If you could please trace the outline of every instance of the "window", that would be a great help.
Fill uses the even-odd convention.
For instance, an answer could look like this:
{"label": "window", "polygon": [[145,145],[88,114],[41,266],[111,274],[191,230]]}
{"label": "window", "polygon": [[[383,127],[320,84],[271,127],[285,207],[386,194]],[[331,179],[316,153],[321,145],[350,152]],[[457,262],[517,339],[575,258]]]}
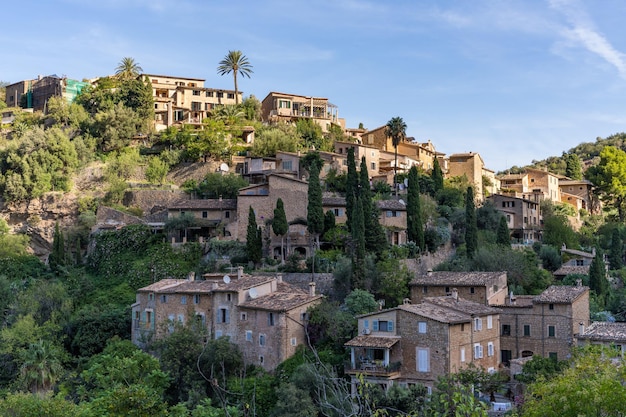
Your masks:
{"label": "window", "polygon": [[240,316],[241,320],[242,321],[246,321],[247,319],[247,313],[243,312],[242,312]]}
{"label": "window", "polygon": [[287,170],[291,171],[292,169],[292,161],[283,161],[282,164],[283,170]]}
{"label": "window", "polygon": [[303,321],[303,322],[308,320],[308,313],[306,312],[304,312],[300,314],[300,320]]}
{"label": "window", "polygon": [[549,325],[548,328],[548,337],[555,337],[555,326],[553,325]]}
{"label": "window", "polygon": [[232,298],[232,294],[228,293],[226,297],[228,302],[230,302]]}
{"label": "window", "polygon": [[275,324],[275,316],[273,312],[269,312],[268,315],[268,326],[274,326]]}
{"label": "window", "polygon": [[363,327],[367,329],[369,328],[369,320],[365,319],[363,322]]}
{"label": "window", "polygon": [[465,354],[465,348],[461,348],[460,351],[460,360],[461,362],[465,362],[466,361]]}
{"label": "window", "polygon": [[558,361],[558,357],[557,352],[549,352],[549,358],[556,361],[557,359]]}
{"label": "window", "polygon": [[199,304],[200,300],[200,296],[199,294],[195,294],[194,297],[194,304]]}
{"label": "window", "polygon": [[461,331],[464,331],[465,329],[465,324],[463,323],[461,323]]}
{"label": "window", "polygon": [[152,293],[150,293],[148,297],[149,299],[149,301],[153,301],[154,299],[154,294]]}
{"label": "window", "polygon": [[474,358],[477,359],[483,358],[483,347],[479,343],[475,343],[474,346]]}
{"label": "window", "polygon": [[501,327],[501,336],[510,336],[511,334],[511,326],[508,324],[503,324]]}
{"label": "window", "polygon": [[161,295],[161,303],[167,303],[167,295]]}
{"label": "window", "polygon": [[445,288],[445,293],[450,293],[450,288],[451,287],[447,286]]}
{"label": "window", "polygon": [[253,339],[252,332],[251,330],[247,330],[246,329],[245,336],[246,341],[251,342],[252,342]]}
{"label": "window", "polygon": [[474,329],[475,331],[479,331],[482,330],[482,319],[480,318],[475,318],[474,321]]}
{"label": "window", "polygon": [[474,294],[475,293],[475,289],[474,287],[470,287],[470,294]]}
{"label": "window", "polygon": [[371,162],[371,166],[370,169],[372,170],[376,170],[376,164],[375,162]]}
{"label": "window", "polygon": [[193,95],[196,96],[200,96],[200,90],[193,90]]}
{"label": "window", "polygon": [[264,358],[263,356],[259,356],[259,363],[262,364],[264,363]]}
{"label": "window", "polygon": [[206,321],[205,314],[203,313],[196,313],[194,318],[195,318],[197,324],[201,325],[203,327],[207,326],[206,325]]}
{"label": "window", "polygon": [[429,372],[430,369],[429,364],[429,348],[421,348],[417,347],[416,350],[416,358],[417,358],[416,362],[418,372]]}
{"label": "window", "polygon": [[182,314],[178,314],[177,319],[177,320],[179,323],[183,323],[185,322],[184,317],[184,315]]}
{"label": "window", "polygon": [[227,98],[230,99],[234,99],[234,93],[227,93]]}
{"label": "window", "polygon": [[230,212],[228,211],[227,210],[224,214],[226,219],[230,218]]}
{"label": "window", "polygon": [[428,291],[428,287],[426,286],[425,285],[422,289],[423,294],[426,294]]}
{"label": "window", "polygon": [[187,297],[184,295],[182,295],[181,298],[181,304],[185,305],[186,303],[187,305]]}
{"label": "window", "polygon": [[291,102],[287,100],[279,100],[278,103],[278,108],[291,108]]}
{"label": "window", "polygon": [[389,210],[387,211],[386,212],[386,217],[397,217],[399,216],[397,211],[393,210]]}
{"label": "window", "polygon": [[208,213],[207,211],[203,211],[202,214],[202,218],[208,218]]}
{"label": "window", "polygon": [[206,91],[206,97],[213,97],[214,95],[215,94],[211,91]]}
{"label": "window", "polygon": [[221,330],[216,330],[215,334],[215,338],[217,339],[221,338],[223,333],[222,332]]}
{"label": "window", "polygon": [[291,347],[292,346],[296,346],[297,344],[297,339],[296,337],[292,337],[290,340]]}
{"label": "window", "polygon": [[531,334],[530,329],[530,325],[524,325],[523,328],[523,335],[526,336],[530,336]]}
{"label": "window", "polygon": [[419,333],[423,334],[427,332],[427,323],[425,322],[420,322],[422,321],[418,322],[418,333]]}
{"label": "window", "polygon": [[202,103],[198,102],[192,102],[191,105],[191,110],[194,111],[201,111],[202,109]]}
{"label": "window", "polygon": [[223,92],[217,92],[217,98],[223,98]]}
{"label": "window", "polygon": [[487,329],[492,329],[493,325],[493,317],[490,315],[488,315],[487,318]]}
{"label": "window", "polygon": [[554,304],[550,303],[552,304],[549,304],[549,310],[554,310]]}
{"label": "window", "polygon": [[264,334],[260,334],[259,337],[259,345],[261,346],[265,346],[266,340],[266,335]]}
{"label": "window", "polygon": [[220,308],[218,311],[218,315],[217,322],[220,323],[229,323],[229,310],[225,308]]}
{"label": "window", "polygon": [[343,216],[343,209],[342,209],[337,208],[333,209],[335,217],[338,217]]}
{"label": "window", "polygon": [[152,320],[153,316],[152,315],[152,311],[146,311],[146,320],[148,327],[152,328],[153,326]]}
{"label": "window", "polygon": [[494,347],[493,342],[488,342],[488,356],[490,356],[490,357],[494,355]]}
{"label": "window", "polygon": [[374,331],[387,332],[392,332],[393,330],[393,321],[379,320],[374,320],[373,323],[373,329]]}

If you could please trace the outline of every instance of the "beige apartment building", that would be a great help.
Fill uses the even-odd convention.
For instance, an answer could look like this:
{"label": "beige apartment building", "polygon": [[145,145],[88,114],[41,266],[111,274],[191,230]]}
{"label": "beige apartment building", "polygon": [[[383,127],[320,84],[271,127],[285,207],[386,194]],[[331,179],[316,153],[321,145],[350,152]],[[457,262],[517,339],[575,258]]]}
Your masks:
{"label": "beige apartment building", "polygon": [[[206,88],[204,79],[150,74],[141,74],[142,79],[148,78],[152,85],[155,116],[155,130],[160,131],[177,124],[187,124],[200,126],[209,113],[218,105],[234,105],[236,102],[234,90]],[[238,92],[239,96],[238,101],[242,102],[242,92]]]}
{"label": "beige apartment building", "polygon": [[330,132],[330,125],[336,125],[345,130],[345,120],[339,117],[339,111],[337,106],[329,102],[327,98],[289,94],[277,92],[271,92],[261,101],[261,112],[263,121],[269,123],[276,123],[281,122],[294,123],[298,120],[304,118],[310,119],[320,126],[324,133]]}

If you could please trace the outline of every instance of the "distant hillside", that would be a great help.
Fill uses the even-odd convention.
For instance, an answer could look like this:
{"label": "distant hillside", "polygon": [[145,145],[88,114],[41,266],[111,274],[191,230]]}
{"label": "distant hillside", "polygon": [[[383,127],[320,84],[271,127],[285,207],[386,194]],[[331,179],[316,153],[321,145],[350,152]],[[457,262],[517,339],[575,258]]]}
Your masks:
{"label": "distant hillside", "polygon": [[[513,166],[506,173],[519,173],[526,167],[535,168],[546,169],[551,172],[556,174],[565,175],[566,165],[565,158],[567,155],[574,154],[580,158],[584,171],[591,166],[596,165],[599,161],[599,155],[603,148],[607,146],[613,146],[622,150],[626,151],[626,133],[615,133],[607,138],[602,138],[598,137],[595,142],[588,142],[582,143],[571,149],[565,152],[560,156],[552,156],[542,160],[533,160],[531,164],[523,167]],[[498,174],[503,174],[503,171]]]}

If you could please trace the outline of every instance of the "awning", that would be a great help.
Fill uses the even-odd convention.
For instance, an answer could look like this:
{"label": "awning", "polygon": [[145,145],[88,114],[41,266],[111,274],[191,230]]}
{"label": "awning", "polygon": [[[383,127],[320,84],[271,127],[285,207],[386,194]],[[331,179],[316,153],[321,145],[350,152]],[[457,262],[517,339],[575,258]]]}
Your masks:
{"label": "awning", "polygon": [[391,347],[401,339],[398,337],[380,337],[365,335],[361,335],[363,336],[358,336],[352,339],[345,344],[345,346],[352,347],[380,348],[386,349]]}

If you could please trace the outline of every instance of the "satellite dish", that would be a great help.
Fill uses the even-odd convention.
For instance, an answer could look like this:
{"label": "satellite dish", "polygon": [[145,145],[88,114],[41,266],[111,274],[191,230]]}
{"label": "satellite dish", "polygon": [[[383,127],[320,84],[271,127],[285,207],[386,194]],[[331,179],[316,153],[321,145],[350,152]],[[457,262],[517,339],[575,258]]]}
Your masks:
{"label": "satellite dish", "polygon": [[229,166],[225,163],[221,163],[220,167],[220,171],[224,172],[228,172],[229,170]]}
{"label": "satellite dish", "polygon": [[251,288],[249,291],[249,295],[251,299],[253,299],[257,298],[258,294],[256,288]]}
{"label": "satellite dish", "polygon": [[226,275],[223,278],[223,282],[227,284],[231,282],[231,280],[230,276]]}
{"label": "satellite dish", "polygon": [[403,199],[399,199],[398,202],[403,205],[405,205],[405,203]]}

